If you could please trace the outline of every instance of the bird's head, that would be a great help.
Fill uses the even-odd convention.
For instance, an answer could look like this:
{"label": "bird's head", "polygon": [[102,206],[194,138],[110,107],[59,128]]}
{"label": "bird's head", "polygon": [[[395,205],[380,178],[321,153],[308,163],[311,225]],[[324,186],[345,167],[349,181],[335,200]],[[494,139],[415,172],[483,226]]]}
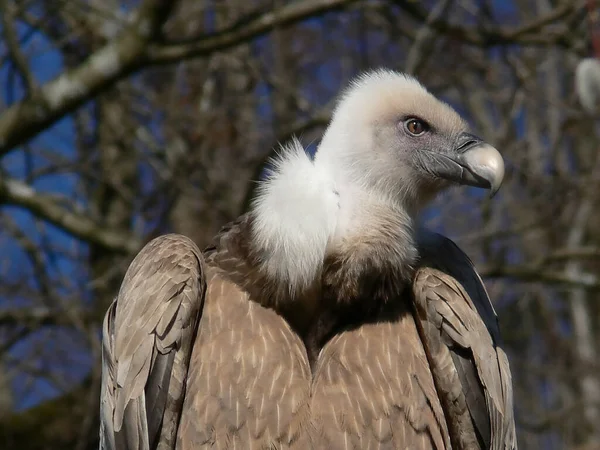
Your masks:
{"label": "bird's head", "polygon": [[492,195],[499,189],[504,175],[504,164],[501,155],[495,148],[469,133],[467,124],[449,105],[437,99],[412,77],[395,72],[382,70],[369,73],[355,80],[341,97],[316,156],[316,162],[323,162],[343,183],[356,184],[401,201],[409,209],[421,207],[441,190],[453,184],[469,185],[490,189]]}
{"label": "bird's head", "polygon": [[261,185],[253,204],[253,244],[265,271],[292,291],[302,290],[314,281],[328,252],[348,252],[347,246],[377,241],[383,235],[385,246],[397,245],[395,265],[409,267],[417,256],[411,229],[413,216],[440,191],[454,183],[488,188],[493,193],[499,189],[504,173],[503,159],[496,149],[469,133],[467,125],[449,105],[437,99],[412,77],[390,71],[375,71],[364,75],[353,82],[341,96],[328,127],[312,161],[296,139],[288,143],[274,161],[273,171]]}

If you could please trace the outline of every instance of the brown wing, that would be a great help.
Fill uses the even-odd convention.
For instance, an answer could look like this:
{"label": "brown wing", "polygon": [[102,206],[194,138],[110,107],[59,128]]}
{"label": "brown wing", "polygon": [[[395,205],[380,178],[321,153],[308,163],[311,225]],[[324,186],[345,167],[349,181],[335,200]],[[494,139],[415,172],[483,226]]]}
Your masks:
{"label": "brown wing", "polygon": [[417,271],[413,286],[413,291],[419,325],[438,392],[445,410],[454,448],[488,448],[495,450],[517,448],[514,419],[511,379],[507,356],[502,349],[496,316],[483,285],[470,260],[453,242],[439,235],[431,235],[421,241],[422,267]]}
{"label": "brown wing", "polygon": [[174,449],[176,434],[180,416],[193,340],[202,309],[206,284],[201,253],[195,244],[184,236],[171,234],[154,239],[141,250],[129,267],[118,295],[106,314],[103,329],[103,363],[102,378],[100,447],[105,450],[156,449]]}

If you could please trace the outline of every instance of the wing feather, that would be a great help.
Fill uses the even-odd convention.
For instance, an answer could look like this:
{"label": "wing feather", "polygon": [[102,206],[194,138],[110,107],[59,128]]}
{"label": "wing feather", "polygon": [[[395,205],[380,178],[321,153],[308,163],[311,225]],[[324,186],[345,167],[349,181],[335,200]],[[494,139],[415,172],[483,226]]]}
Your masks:
{"label": "wing feather", "polygon": [[502,344],[496,315],[480,278],[468,257],[450,239],[431,233],[420,240],[421,267],[417,270],[413,285],[413,290],[418,320],[437,388],[445,406],[453,437],[453,445],[458,448],[472,448],[473,442],[479,442],[478,446],[494,450],[513,450],[517,448],[514,418],[511,375],[506,354],[501,348]]}
{"label": "wing feather", "polygon": [[154,239],[141,250],[129,267],[118,295],[106,314],[103,329],[103,370],[101,400],[101,449],[109,450],[150,449],[173,449],[185,386],[185,375],[188,369],[193,340],[202,310],[206,285],[203,258],[199,249],[191,240],[183,236],[171,234]]}

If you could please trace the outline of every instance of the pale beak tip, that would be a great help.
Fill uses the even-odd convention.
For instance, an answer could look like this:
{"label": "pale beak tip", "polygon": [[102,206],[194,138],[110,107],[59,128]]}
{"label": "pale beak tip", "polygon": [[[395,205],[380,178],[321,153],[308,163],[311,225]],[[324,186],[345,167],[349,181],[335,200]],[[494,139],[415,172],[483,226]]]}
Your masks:
{"label": "pale beak tip", "polygon": [[498,150],[492,146],[486,143],[482,144],[473,148],[465,153],[465,159],[468,160],[470,169],[489,182],[490,198],[494,197],[500,188],[502,184],[505,172],[504,160]]}

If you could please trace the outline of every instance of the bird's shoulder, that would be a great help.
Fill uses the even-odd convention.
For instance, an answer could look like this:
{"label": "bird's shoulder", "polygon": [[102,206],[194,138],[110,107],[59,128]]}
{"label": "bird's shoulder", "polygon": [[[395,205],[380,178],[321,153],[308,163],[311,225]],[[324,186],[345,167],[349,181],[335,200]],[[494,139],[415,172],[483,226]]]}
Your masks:
{"label": "bird's shoulder", "polygon": [[118,294],[106,314],[103,326],[103,361],[101,407],[101,449],[130,448],[155,448],[159,441],[166,448],[173,448],[175,433],[173,426],[180,412],[184,389],[183,382],[187,373],[193,338],[202,312],[206,282],[204,258],[194,242],[183,235],[169,234],[158,237],[147,243],[130,264]]}
{"label": "bird's shoulder", "polygon": [[266,271],[263,262],[268,256],[254,246],[252,230],[254,216],[253,212],[248,212],[223,226],[203,252],[207,265],[216,273],[236,285],[243,291],[249,294],[252,300],[264,306],[278,309],[278,305],[289,303],[291,295],[288,284],[283,280],[279,279]]}
{"label": "bird's shoulder", "polygon": [[245,213],[222,226],[212,239],[208,246],[205,247],[202,252],[209,264],[218,266],[221,260],[225,258],[234,258],[241,261],[250,257],[250,246],[252,215],[251,213]]}
{"label": "bird's shoulder", "polygon": [[453,423],[449,424],[450,428],[456,427],[457,435],[466,440],[463,444],[472,445],[475,439],[487,447],[495,450],[516,448],[511,376],[506,355],[503,349],[497,317],[484,285],[471,260],[454,242],[444,236],[429,232],[422,232],[419,237],[420,262],[415,274],[412,288],[416,311],[416,317],[421,329],[431,368],[442,400]]}
{"label": "bird's shoulder", "polygon": [[416,272],[421,274],[421,281],[431,277],[433,270],[437,271],[435,276],[440,278],[441,284],[458,283],[464,289],[470,302],[474,307],[481,318],[494,342],[498,344],[502,342],[499,328],[497,315],[491,302],[482,280],[469,256],[447,237],[421,228],[417,233],[417,245],[419,257]]}
{"label": "bird's shoulder", "polygon": [[140,278],[146,278],[153,273],[157,275],[164,273],[186,272],[200,274],[203,270],[204,257],[196,244],[189,237],[179,234],[171,233],[156,237],[149,242],[143,247],[130,264],[123,281],[122,286],[126,286],[133,280]]}

